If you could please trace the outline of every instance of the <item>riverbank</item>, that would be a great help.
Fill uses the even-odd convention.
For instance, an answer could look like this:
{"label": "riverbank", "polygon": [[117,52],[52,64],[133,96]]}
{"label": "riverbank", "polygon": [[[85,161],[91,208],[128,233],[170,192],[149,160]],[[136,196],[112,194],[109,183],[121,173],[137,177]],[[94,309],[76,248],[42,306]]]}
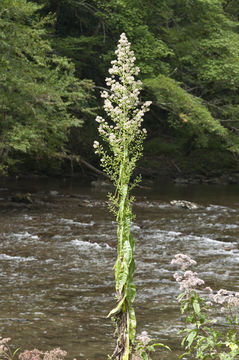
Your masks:
{"label": "riverbank", "polygon": [[239,184],[239,168],[235,158],[234,161],[220,157],[214,157],[212,162],[212,155],[209,154],[207,160],[206,153],[198,151],[197,154],[186,157],[181,154],[171,156],[168,154],[161,154],[158,156],[145,156],[142,161],[141,161],[137,170],[139,174],[142,174],[142,179],[149,179],[155,182],[162,182],[180,184],[207,184],[218,185]]}
{"label": "riverbank", "polygon": [[[239,167],[237,161],[232,159],[231,154],[216,155],[209,152],[207,157],[205,151],[199,150],[195,153],[185,157],[180,151],[178,154],[161,153],[152,155],[147,151],[136,169],[135,175],[141,174],[142,178],[142,185],[158,183],[172,183],[185,185],[190,184],[224,185],[233,184],[239,184]],[[94,182],[99,180],[106,184],[108,180],[107,175],[102,172],[98,162],[89,163],[85,160],[85,164],[77,165],[73,167],[66,166],[56,172],[51,169],[42,171],[26,169],[15,173],[10,173],[8,176],[0,177],[0,183],[25,179],[50,181],[50,179],[57,179],[65,181],[69,179],[77,179],[80,183],[88,185],[92,183],[94,187]]]}
{"label": "riverbank", "polygon": [[154,182],[172,183],[182,185],[196,184],[219,185],[239,184],[239,170],[233,169],[215,169],[207,172],[201,171],[197,172],[193,171],[178,171],[175,167],[173,162],[171,166],[151,169],[147,168],[141,168],[137,171],[142,174],[143,182],[147,182],[147,180]]}
{"label": "riverbank", "polygon": [[[142,174],[142,179],[141,186],[152,186],[156,183],[168,183],[182,185],[198,184],[215,185],[220,185],[239,184],[239,171],[233,169],[221,170],[213,170],[207,173],[198,172],[200,173],[178,172],[171,168],[152,169],[139,167],[137,170],[137,175]],[[63,173],[60,175],[50,176],[34,173],[14,175],[0,178],[0,184],[4,185],[10,182],[16,182],[24,180],[32,180],[35,182],[41,181],[45,182],[58,181],[67,181],[71,179],[78,181],[83,185],[87,185],[91,184],[93,187],[106,186],[110,185],[109,181],[106,177],[100,176],[91,172],[78,172],[73,174]]]}

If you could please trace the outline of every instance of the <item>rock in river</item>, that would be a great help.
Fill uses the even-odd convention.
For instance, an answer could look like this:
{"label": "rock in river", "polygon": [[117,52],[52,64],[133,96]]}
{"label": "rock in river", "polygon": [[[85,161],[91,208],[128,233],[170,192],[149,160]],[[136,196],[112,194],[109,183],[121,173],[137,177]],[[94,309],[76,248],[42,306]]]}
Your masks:
{"label": "rock in river", "polygon": [[33,202],[32,198],[30,193],[17,193],[11,197],[11,201],[19,203],[30,204],[34,203]]}
{"label": "rock in river", "polygon": [[169,202],[171,203],[170,204],[174,206],[186,209],[193,210],[199,209],[203,207],[198,204],[184,200],[173,200]]}

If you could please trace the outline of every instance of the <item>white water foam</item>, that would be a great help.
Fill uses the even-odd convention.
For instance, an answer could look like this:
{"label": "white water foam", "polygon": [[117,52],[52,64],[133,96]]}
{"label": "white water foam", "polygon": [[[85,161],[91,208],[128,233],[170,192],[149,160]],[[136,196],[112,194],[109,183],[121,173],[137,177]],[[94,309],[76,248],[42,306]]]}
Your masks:
{"label": "white water foam", "polygon": [[110,249],[112,248],[107,244],[106,243],[102,244],[101,245],[95,242],[84,241],[82,240],[77,239],[73,240],[69,243],[73,245],[81,248],[81,250],[88,250],[93,248],[99,250],[101,250],[105,248]]}
{"label": "white water foam", "polygon": [[0,254],[0,260],[8,260],[12,261],[10,260],[17,261],[32,261],[37,259],[34,257],[28,257],[14,256],[10,256],[6,254]]}
{"label": "white water foam", "polygon": [[61,218],[60,221],[61,223],[70,225],[83,226],[92,226],[96,223],[93,221],[89,222],[91,223],[86,223],[75,221],[71,219],[69,219]]}
{"label": "white water foam", "polygon": [[19,233],[11,233],[6,236],[8,238],[16,238],[18,240],[23,240],[28,239],[39,240],[39,237],[40,236],[31,234],[27,231]]}

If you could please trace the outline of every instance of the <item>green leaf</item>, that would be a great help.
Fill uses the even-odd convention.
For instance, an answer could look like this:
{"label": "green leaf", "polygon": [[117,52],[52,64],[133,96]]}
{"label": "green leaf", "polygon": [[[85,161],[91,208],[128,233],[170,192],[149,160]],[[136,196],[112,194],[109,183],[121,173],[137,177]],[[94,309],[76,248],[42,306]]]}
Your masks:
{"label": "green leaf", "polygon": [[124,258],[128,266],[131,263],[133,254],[131,246],[129,241],[127,240],[126,239],[123,245],[123,250]]}
{"label": "green leaf", "polygon": [[186,356],[191,354],[191,351],[187,351],[189,352],[186,352],[180,355],[179,358],[180,359],[182,359]]}
{"label": "green leaf", "polygon": [[133,307],[131,306],[128,311],[129,311],[130,324],[129,325],[129,335],[132,342],[134,342],[135,337],[136,333],[136,317],[135,312]]}
{"label": "green leaf", "polygon": [[193,308],[196,314],[199,316],[200,314],[201,308],[200,310],[200,305],[197,299],[196,298],[193,302]]}
{"label": "green leaf", "polygon": [[135,239],[134,238],[130,233],[129,238],[130,244],[132,251],[133,253],[135,249]]}
{"label": "green leaf", "polygon": [[147,348],[149,352],[150,353],[155,351],[155,350],[153,345],[149,345]]}
{"label": "green leaf", "polygon": [[107,315],[107,319],[108,318],[120,312],[122,308],[122,306],[124,303],[126,296],[125,294],[124,296],[119,302],[115,308],[111,310],[109,314]]}
{"label": "green leaf", "polygon": [[189,334],[186,338],[187,344],[188,342],[187,348],[191,348],[190,347],[192,344],[197,335],[197,332],[198,331],[194,330],[189,333]]}
{"label": "green leaf", "polygon": [[122,293],[123,289],[127,282],[128,276],[128,270],[127,263],[125,262],[121,262],[121,266],[119,274],[119,292]]}
{"label": "green leaf", "polygon": [[17,353],[17,352],[21,350],[21,347],[17,348],[13,353],[12,358],[14,358]]}
{"label": "green leaf", "polygon": [[136,294],[136,289],[135,285],[131,282],[128,286],[127,291],[127,300],[130,306],[133,302],[134,302]]}
{"label": "green leaf", "polygon": [[151,345],[154,347],[157,346],[165,348],[170,351],[172,351],[170,347],[164,344],[160,343],[156,343]]}

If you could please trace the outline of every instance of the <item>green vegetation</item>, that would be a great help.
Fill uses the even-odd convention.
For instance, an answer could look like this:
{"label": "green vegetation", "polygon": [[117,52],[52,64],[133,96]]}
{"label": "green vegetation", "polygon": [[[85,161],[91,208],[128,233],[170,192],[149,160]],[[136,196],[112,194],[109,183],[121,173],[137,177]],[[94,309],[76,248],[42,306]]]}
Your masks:
{"label": "green vegetation", "polygon": [[[18,172],[24,169],[44,171],[44,167],[58,168],[64,156],[81,156],[98,167],[98,161],[91,150],[91,145],[97,134],[93,112],[99,112],[101,106],[100,91],[104,84],[104,76],[112,58],[115,44],[118,40],[120,33],[125,32],[131,42],[141,71],[140,76],[145,90],[142,97],[153,99],[152,111],[146,117],[145,123],[148,131],[148,141],[153,141],[158,154],[165,155],[181,168],[192,169],[189,161],[183,161],[206,149],[210,149],[211,156],[215,158],[215,166],[220,167],[221,162],[217,162],[218,153],[224,154],[223,168],[236,168],[238,164],[239,142],[238,132],[239,100],[239,49],[239,9],[237,1],[207,0],[134,1],[130,0],[48,0],[26,1],[2,0],[0,6],[1,46],[0,71],[1,113],[0,146],[0,160],[1,172]],[[162,152],[160,143],[166,136],[176,147],[182,157],[176,157],[169,148],[169,153]],[[145,154],[148,164],[155,162],[155,154],[147,153],[147,145]],[[56,158],[55,153],[61,153],[60,157]],[[217,144],[212,150],[211,143]]]}
{"label": "green vegetation", "polygon": [[91,81],[80,81],[74,75],[74,65],[65,58],[55,55],[46,36],[46,26],[52,26],[54,19],[49,16],[41,19],[38,14],[41,7],[25,0],[3,0],[0,4],[0,50],[1,54],[0,61],[0,99],[1,117],[0,140],[0,172],[6,172],[22,159],[22,154],[26,154],[38,161],[45,157],[55,157],[57,153],[66,151],[65,145],[68,140],[67,135],[70,129],[81,126],[84,114],[88,111],[89,91],[92,86]]}

